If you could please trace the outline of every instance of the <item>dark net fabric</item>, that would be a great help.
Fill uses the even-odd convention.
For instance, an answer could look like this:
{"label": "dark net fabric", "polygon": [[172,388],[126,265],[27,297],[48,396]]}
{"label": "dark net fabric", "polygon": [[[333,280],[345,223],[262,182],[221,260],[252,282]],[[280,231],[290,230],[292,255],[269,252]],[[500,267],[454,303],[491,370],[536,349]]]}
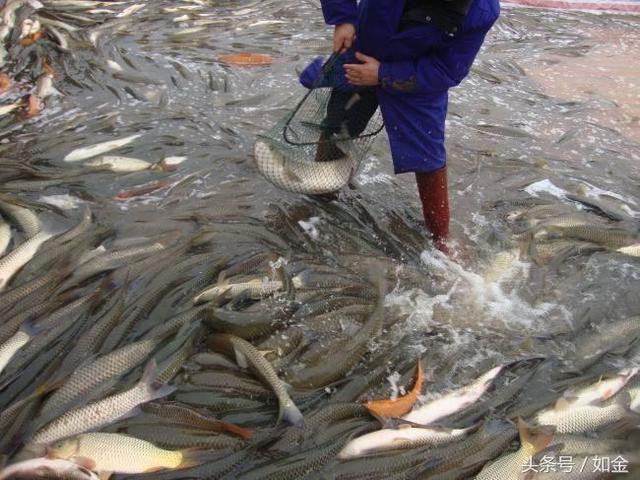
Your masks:
{"label": "dark net fabric", "polygon": [[[323,87],[311,89],[293,111],[287,115],[257,140],[254,153],[259,170],[267,179],[280,188],[297,193],[319,194],[336,191],[345,186],[356,172],[367,153],[375,137],[383,128],[382,118],[379,112],[375,89],[362,89],[358,91],[347,91],[336,88]],[[325,83],[332,73],[330,69],[323,72]]]}

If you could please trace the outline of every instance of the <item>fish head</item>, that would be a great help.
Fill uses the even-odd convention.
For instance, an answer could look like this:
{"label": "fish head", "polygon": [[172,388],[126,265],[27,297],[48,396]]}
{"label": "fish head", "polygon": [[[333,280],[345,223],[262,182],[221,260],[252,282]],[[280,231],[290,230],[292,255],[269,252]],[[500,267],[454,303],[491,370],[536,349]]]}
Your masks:
{"label": "fish head", "polygon": [[79,438],[67,438],[53,443],[47,447],[47,457],[54,459],[68,459],[74,456],[79,448]]}

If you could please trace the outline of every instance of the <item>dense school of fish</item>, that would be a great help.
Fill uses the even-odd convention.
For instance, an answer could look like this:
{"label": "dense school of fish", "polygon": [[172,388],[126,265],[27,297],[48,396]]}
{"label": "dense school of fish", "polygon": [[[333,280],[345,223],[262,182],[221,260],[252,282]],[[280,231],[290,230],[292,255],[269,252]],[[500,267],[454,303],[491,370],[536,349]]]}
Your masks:
{"label": "dense school of fish", "polygon": [[[390,209],[394,230],[379,226],[357,195],[340,202],[309,201],[333,220],[331,244],[313,234],[305,208],[272,207],[263,223],[233,212],[219,215],[205,209],[173,219],[189,226],[184,229],[123,235],[115,226],[101,225],[86,204],[76,217],[49,204],[22,198],[19,186],[49,180],[13,162],[0,160],[0,456],[0,478],[255,479],[431,479],[610,478],[612,471],[576,468],[605,455],[631,478],[640,478],[640,364],[616,368],[602,361],[609,353],[626,353],[640,340],[640,316],[617,319],[604,328],[595,320],[579,330],[529,337],[510,361],[487,368],[458,388],[434,387],[430,350],[410,352],[402,347],[417,340],[412,332],[392,339],[389,335],[403,320],[388,300],[397,284],[437,295],[456,295],[456,267],[435,253],[429,264],[419,259],[428,241],[410,219]],[[531,281],[544,285],[549,276],[560,276],[566,262],[600,254],[640,262],[640,223],[623,202],[578,191],[561,200],[524,196],[487,206],[511,235],[503,240],[505,249],[485,265],[481,280],[487,288],[518,289],[518,262],[532,263]],[[145,4],[84,0],[6,0],[0,12],[4,63],[24,55],[31,60],[30,80],[4,77],[13,90],[3,113],[35,115],[52,91],[55,76],[46,52],[66,49],[70,32],[98,24],[97,15],[131,16]],[[169,171],[184,159],[166,158],[158,164],[111,154],[141,138],[134,135],[71,150],[63,161],[123,173],[139,170]],[[439,311],[434,325],[456,325],[456,317],[472,310],[484,333],[498,334],[485,313],[475,310],[472,295],[457,295],[460,311]],[[573,458],[574,471],[524,469],[548,458]],[[399,372],[402,385],[413,385],[405,394],[389,399],[383,382],[393,370]],[[172,13],[183,16],[206,1],[179,2]],[[569,336],[575,348],[558,359],[554,346]],[[117,196],[113,202],[154,192],[150,188]]]}

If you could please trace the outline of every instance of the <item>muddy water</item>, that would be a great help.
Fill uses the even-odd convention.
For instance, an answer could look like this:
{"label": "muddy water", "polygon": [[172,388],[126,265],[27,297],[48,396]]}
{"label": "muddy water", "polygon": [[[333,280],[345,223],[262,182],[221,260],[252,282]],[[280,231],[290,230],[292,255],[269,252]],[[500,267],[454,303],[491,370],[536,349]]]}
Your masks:
{"label": "muddy water", "polygon": [[[506,8],[467,80],[451,93],[448,133],[453,238],[469,259],[464,269],[433,252],[423,230],[412,176],[393,177],[386,138],[380,136],[356,179],[356,189],[343,192],[336,202],[324,202],[279,191],[259,177],[250,154],[255,136],[285,114],[303,93],[294,71],[329,48],[330,33],[315,2],[256,1],[179,3],[159,0],[124,18],[105,13],[104,23],[75,33],[67,52],[56,55],[58,74],[55,84],[61,94],[50,98],[42,115],[28,121],[1,120],[2,157],[15,158],[48,175],[61,177],[55,185],[8,182],[3,188],[24,198],[51,203],[67,214],[43,213],[51,225],[71,224],[83,202],[90,205],[98,223],[114,227],[117,237],[148,236],[177,231],[188,237],[212,222],[236,221],[280,235],[280,240],[261,244],[289,258],[342,270],[361,271],[372,257],[419,274],[399,275],[387,302],[388,318],[385,334],[370,344],[367,359],[395,358],[398,350],[422,358],[428,366],[429,392],[462,385],[497,364],[524,357],[571,355],[574,337],[593,321],[607,336],[607,323],[640,313],[640,261],[608,251],[570,257],[559,265],[536,265],[521,254],[501,211],[491,206],[498,200],[539,197],[565,208],[585,212],[565,197],[569,193],[587,194],[610,201],[637,221],[640,216],[640,137],[638,133],[640,67],[636,18]],[[174,173],[146,172],[123,174],[89,171],[61,159],[75,148],[139,133],[143,136],[117,153],[154,162],[169,156],[187,157]],[[218,55],[246,51],[270,54],[274,60],[270,67],[240,68],[219,64]],[[639,362],[638,348],[604,357],[595,372]],[[167,182],[163,189],[126,201],[113,200],[119,193],[157,180]],[[229,419],[260,427],[272,422],[271,411],[233,416]],[[225,242],[224,236],[214,248],[236,252],[261,248],[256,240]],[[397,386],[396,382],[373,387],[366,395],[389,396]],[[160,322],[172,313],[172,306],[164,305],[147,322]],[[352,374],[357,377],[372,368],[366,359]],[[410,384],[405,364],[400,384]],[[389,375],[401,366],[389,363]],[[594,223],[602,219],[591,212]]]}

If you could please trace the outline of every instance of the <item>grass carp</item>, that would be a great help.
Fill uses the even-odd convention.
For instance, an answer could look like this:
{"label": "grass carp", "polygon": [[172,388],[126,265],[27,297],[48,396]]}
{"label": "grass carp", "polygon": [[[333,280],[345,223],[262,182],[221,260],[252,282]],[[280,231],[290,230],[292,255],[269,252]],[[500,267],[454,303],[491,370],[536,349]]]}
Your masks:
{"label": "grass carp", "polygon": [[259,377],[263,381],[272,388],[279,401],[279,409],[278,422],[282,419],[293,425],[303,425],[303,416],[287,392],[284,381],[280,380],[272,366],[255,347],[245,340],[235,336],[227,334],[214,334],[209,341],[209,346],[216,350],[220,350],[232,353],[235,357],[236,361],[241,368],[246,368],[250,367]]}
{"label": "grass carp", "polygon": [[256,141],[254,149],[254,154],[258,170],[273,184],[278,187],[295,193],[314,194],[323,194],[337,191],[347,185],[355,170],[355,162],[349,157],[339,160],[323,162],[312,162],[298,161],[286,158],[267,143],[263,141]]}

